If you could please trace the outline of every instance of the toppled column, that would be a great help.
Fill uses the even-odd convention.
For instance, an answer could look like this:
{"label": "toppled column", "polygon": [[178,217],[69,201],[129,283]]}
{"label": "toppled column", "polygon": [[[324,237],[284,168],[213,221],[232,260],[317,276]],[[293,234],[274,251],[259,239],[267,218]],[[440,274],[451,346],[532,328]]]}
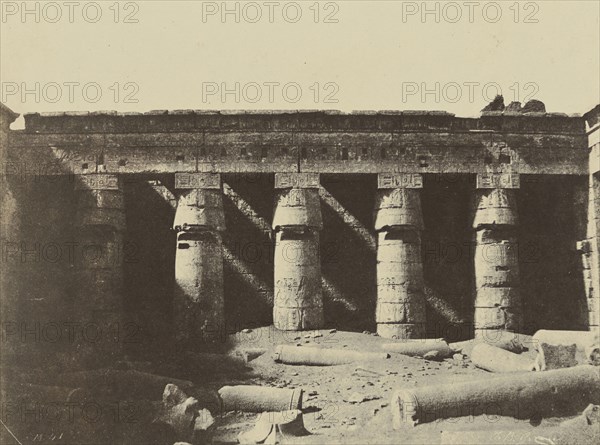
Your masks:
{"label": "toppled column", "polygon": [[487,377],[480,380],[469,380],[457,383],[426,386],[412,389],[401,389],[393,393],[390,405],[392,412],[394,429],[401,429],[403,424],[414,425],[433,421],[442,418],[451,418],[467,416],[490,415],[510,416],[523,419],[548,415],[552,416],[573,414],[582,411],[590,403],[597,404],[600,399],[597,368],[588,365],[541,372],[526,372]]}
{"label": "toppled column", "polygon": [[518,218],[515,188],[519,188],[519,175],[510,173],[478,175],[475,208],[472,226],[474,230],[474,259],[475,291],[474,313],[475,337],[486,335],[491,330],[502,330],[519,331],[522,321],[522,305],[519,290],[518,249],[516,234]]}
{"label": "toppled column", "polygon": [[437,339],[420,339],[406,340],[395,343],[385,343],[381,345],[382,349],[389,352],[399,353],[404,355],[418,357],[422,357],[431,352],[436,352],[438,357],[443,358],[452,356],[453,352],[447,342],[443,338]]}
{"label": "toppled column", "polygon": [[239,385],[237,386],[224,386],[219,391],[219,395],[222,401],[222,408],[223,412],[233,411],[252,412],[298,410],[302,410],[302,405],[303,389],[298,389],[277,388],[252,385]]}
{"label": "toppled column", "polygon": [[418,174],[398,174],[384,173],[378,175],[378,192],[374,220],[374,227],[378,234],[377,261],[377,304],[376,313],[377,333],[383,338],[424,338],[426,321],[423,270],[421,254],[421,234],[423,223],[419,190],[422,186],[422,177]]}
{"label": "toppled column", "polygon": [[366,352],[343,349],[330,349],[315,347],[301,347],[286,345],[278,345],[275,350],[274,361],[281,363],[292,365],[315,366],[332,366],[346,364],[359,361],[373,361],[387,359],[391,356],[388,353]]}
{"label": "toppled column", "polygon": [[539,330],[532,336],[534,348],[540,352],[542,344],[557,346],[565,346],[576,345],[577,352],[575,357],[580,364],[590,364],[600,366],[600,339],[597,330],[587,331],[574,331],[552,330]]}
{"label": "toppled column", "polygon": [[484,343],[518,354],[522,352],[527,348],[525,345],[529,345],[532,341],[531,336],[502,330],[494,331],[484,332],[488,335],[478,337],[473,339],[449,344],[450,348],[454,351],[463,353],[465,355],[470,356],[474,347],[479,344]]}
{"label": "toppled column", "polygon": [[173,226],[177,233],[177,246],[175,264],[175,275],[174,316],[175,338],[193,349],[197,347],[195,343],[224,326],[223,254],[221,233],[225,228],[224,213],[220,174],[209,173],[176,173],[175,178],[175,189],[183,190],[179,198]]}
{"label": "toppled column", "polygon": [[323,227],[320,207],[318,174],[286,173],[276,173],[275,178],[275,188],[279,190],[276,202],[272,226],[275,232],[274,273],[274,298],[273,319],[274,325],[277,329],[293,331],[323,328],[324,322],[321,281],[321,269],[319,247],[319,232]]}
{"label": "toppled column", "polygon": [[76,297],[73,315],[78,322],[82,322],[83,329],[96,330],[98,341],[82,336],[78,349],[79,354],[95,361],[103,361],[109,357],[116,358],[121,352],[119,339],[109,338],[113,334],[118,336],[119,331],[123,329],[123,297],[122,293],[123,279],[123,239],[125,228],[124,198],[121,183],[118,176],[103,174],[78,175],[75,185],[77,201],[76,208],[76,244],[78,255],[75,255]]}
{"label": "toppled column", "polygon": [[473,364],[479,368],[492,372],[502,373],[534,371],[535,366],[533,358],[523,354],[517,354],[486,343],[478,343],[472,350],[470,358]]}

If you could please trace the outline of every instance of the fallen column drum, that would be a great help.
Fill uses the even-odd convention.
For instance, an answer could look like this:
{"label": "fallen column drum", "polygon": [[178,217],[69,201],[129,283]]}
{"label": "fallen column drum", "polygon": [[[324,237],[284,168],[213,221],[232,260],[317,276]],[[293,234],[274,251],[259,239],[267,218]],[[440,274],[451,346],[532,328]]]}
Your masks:
{"label": "fallen column drum", "polygon": [[535,366],[534,359],[526,355],[517,354],[486,343],[480,343],[473,348],[470,356],[472,363],[476,366],[491,372],[502,373],[534,371]]}
{"label": "fallen column drum", "polygon": [[408,339],[392,343],[385,343],[380,346],[383,350],[404,355],[411,356],[422,357],[426,354],[433,351],[437,352],[440,357],[450,357],[454,352],[444,339],[440,338],[438,339]]}
{"label": "fallen column drum", "polygon": [[537,415],[545,415],[554,416],[579,413],[590,403],[597,404],[600,399],[600,376],[598,368],[587,365],[542,372],[527,372],[493,376],[480,380],[470,380],[450,385],[435,385],[416,388],[398,390],[393,393],[391,402],[394,429],[399,429],[405,423],[412,425],[433,421],[437,419],[483,415],[497,415],[521,418],[530,418]]}
{"label": "fallen column drum", "polygon": [[281,363],[293,365],[320,366],[332,366],[346,364],[359,361],[368,361],[386,359],[390,357],[388,353],[365,352],[341,349],[330,349],[314,347],[303,347],[283,345],[278,345],[275,350],[274,361]]}
{"label": "fallen column drum", "polygon": [[249,385],[239,385],[237,386],[223,386],[218,392],[222,402],[222,408],[223,412],[232,411],[254,412],[261,413],[267,411],[284,411],[289,410],[302,409],[302,403],[303,389],[293,389],[277,388]]}

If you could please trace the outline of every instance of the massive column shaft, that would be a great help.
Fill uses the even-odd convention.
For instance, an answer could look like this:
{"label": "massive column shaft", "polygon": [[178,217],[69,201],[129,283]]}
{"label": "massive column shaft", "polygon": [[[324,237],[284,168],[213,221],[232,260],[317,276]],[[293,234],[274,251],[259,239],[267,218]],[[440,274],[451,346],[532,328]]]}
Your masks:
{"label": "massive column shaft", "polygon": [[220,175],[208,173],[177,173],[175,177],[175,188],[181,190],[175,215],[174,228],[177,232],[177,243],[175,265],[175,289],[173,310],[175,337],[184,347],[194,349],[205,339],[215,335],[219,329],[224,329],[223,254],[221,232],[225,229],[223,204]]}
{"label": "massive column shaft", "polygon": [[[20,203],[15,194],[9,178],[10,166],[12,162],[8,147],[9,131],[9,125],[19,116],[0,102],[0,244],[2,248],[2,256],[0,260],[0,306],[0,323],[3,327],[18,319],[20,269],[19,264],[14,261],[9,261],[5,253],[5,246],[17,246],[20,240]],[[13,352],[13,345],[9,342],[5,342],[3,346],[3,352],[7,358],[9,351]]]}
{"label": "massive column shaft", "polygon": [[78,175],[76,182],[77,205],[76,212],[76,236],[77,240],[75,260],[76,281],[74,314],[77,322],[82,324],[82,336],[83,344],[78,347],[83,354],[93,354],[96,362],[120,355],[120,335],[123,334],[123,239],[125,228],[124,197],[119,176],[102,174]]}
{"label": "massive column shaft", "polygon": [[376,314],[377,332],[383,338],[422,338],[425,334],[425,305],[423,271],[421,252],[421,233],[423,229],[423,222],[419,190],[422,186],[422,177],[418,175],[380,174],[378,178],[378,192],[374,220],[375,229],[378,233],[377,266],[377,301]]}
{"label": "massive column shaft", "polygon": [[[590,173],[589,180],[589,194],[587,224],[587,230],[585,244],[586,248],[583,253],[584,279],[587,300],[588,318],[589,329],[598,332],[600,325],[600,173]],[[600,165],[600,155],[598,161]]]}
{"label": "massive column shaft", "polygon": [[319,174],[282,173],[275,175],[275,187],[278,191],[273,220],[273,228],[275,232],[274,274],[274,300],[273,319],[275,327],[282,330],[305,330],[323,328],[324,322],[321,282],[321,271],[319,245],[319,232],[322,228],[322,221],[319,196]]}
{"label": "massive column shaft", "polygon": [[522,307],[519,288],[518,253],[516,233],[518,218],[515,188],[519,187],[519,177],[515,174],[499,174],[495,175],[478,175],[473,222],[474,236],[474,259],[475,291],[474,314],[475,336],[485,335],[489,330],[519,330],[522,322]]}

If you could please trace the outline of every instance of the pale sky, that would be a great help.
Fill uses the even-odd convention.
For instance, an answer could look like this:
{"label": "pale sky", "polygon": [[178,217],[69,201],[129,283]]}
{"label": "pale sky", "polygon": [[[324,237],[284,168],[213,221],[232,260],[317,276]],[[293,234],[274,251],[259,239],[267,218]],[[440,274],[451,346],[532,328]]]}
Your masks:
{"label": "pale sky", "polygon": [[28,2],[29,13],[23,14],[22,2],[2,1],[0,72],[3,102],[16,112],[105,110],[142,111],[161,109],[246,109],[443,110],[462,116],[475,116],[500,87],[507,103],[532,97],[544,101],[549,112],[584,113],[600,102],[600,1],[474,2],[427,2],[428,15],[422,16],[424,2],[382,1],[298,1],[226,2],[230,13],[222,16],[224,2],[178,1],[157,0],[129,2]]}

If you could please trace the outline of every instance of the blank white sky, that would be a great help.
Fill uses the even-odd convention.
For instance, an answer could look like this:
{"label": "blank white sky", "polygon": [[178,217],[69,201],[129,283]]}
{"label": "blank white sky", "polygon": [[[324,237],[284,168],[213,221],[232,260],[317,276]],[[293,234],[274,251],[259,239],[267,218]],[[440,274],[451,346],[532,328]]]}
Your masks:
{"label": "blank white sky", "polygon": [[[497,10],[490,2],[474,2],[473,23],[469,23],[469,9],[462,0],[448,6],[440,1],[440,24],[431,13],[424,22],[418,12],[403,19],[403,14],[421,7],[421,2],[381,1],[337,1],[333,6],[321,1],[319,23],[314,23],[314,1],[299,1],[302,19],[292,24],[281,14],[285,5],[289,20],[297,10],[283,1],[274,6],[274,23],[269,23],[269,7],[258,1],[263,17],[256,23],[248,23],[243,16],[244,2],[240,2],[240,24],[230,14],[224,24],[219,14],[203,17],[203,9],[220,8],[222,2],[166,1],[137,1],[134,6],[107,1],[98,2],[103,15],[97,23],[88,23],[81,12],[87,2],[77,2],[71,24],[65,2],[57,1],[63,17],[56,23],[47,22],[56,16],[56,9],[40,10],[40,24],[33,13],[21,18],[21,2],[3,2],[5,17],[1,25],[0,79],[2,83],[2,100],[16,112],[84,110],[146,111],[156,109],[340,109],[346,111],[364,109],[421,109],[444,110],[464,116],[474,116],[486,103],[483,85],[488,96],[493,96],[496,84],[502,88],[506,102],[530,95],[545,102],[548,111],[584,113],[600,101],[600,1],[520,1],[498,1],[503,16],[494,24],[484,18],[483,7],[492,21]],[[238,102],[232,93],[223,99],[220,94],[203,97],[203,85],[235,87],[236,82],[241,85]],[[437,82],[440,93],[403,95],[413,88],[435,90]],[[321,23],[327,13],[333,13],[339,23]],[[122,23],[126,14],[132,12],[139,23]],[[253,19],[257,9],[246,5],[246,19]],[[276,82],[272,104],[266,82]],[[332,92],[338,103],[326,103],[323,95]],[[456,23],[449,23],[459,9],[463,17]],[[35,91],[39,82],[38,92],[21,96],[23,87]],[[261,86],[262,98],[255,103],[258,91],[252,81]],[[119,23],[114,23],[114,9],[120,10]],[[298,92],[296,84],[302,89],[297,103],[291,101]],[[69,82],[78,83],[69,98]],[[95,8],[89,7],[88,18],[94,19]],[[125,103],[127,92],[137,103]],[[284,97],[282,86],[292,84]],[[527,15],[539,23],[525,23]],[[87,97],[83,95],[82,86],[88,84]],[[315,82],[321,95],[315,99]],[[436,1],[427,5],[434,10]],[[515,10],[520,13],[515,24]],[[60,97],[55,83],[61,86]]]}

